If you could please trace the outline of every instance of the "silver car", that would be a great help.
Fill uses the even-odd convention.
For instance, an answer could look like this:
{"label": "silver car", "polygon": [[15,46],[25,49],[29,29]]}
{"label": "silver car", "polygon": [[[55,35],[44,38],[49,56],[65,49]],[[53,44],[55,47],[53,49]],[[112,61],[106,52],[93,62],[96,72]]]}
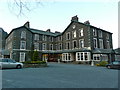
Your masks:
{"label": "silver car", "polygon": [[18,69],[23,68],[23,63],[15,62],[17,61],[7,58],[0,58],[0,67],[1,69],[8,68],[17,68]]}

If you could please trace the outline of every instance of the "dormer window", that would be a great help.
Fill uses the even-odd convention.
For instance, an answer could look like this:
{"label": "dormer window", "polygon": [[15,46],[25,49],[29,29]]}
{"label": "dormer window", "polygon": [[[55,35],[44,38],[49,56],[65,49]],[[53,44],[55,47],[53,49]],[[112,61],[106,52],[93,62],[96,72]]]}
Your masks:
{"label": "dormer window", "polygon": [[26,33],[27,32],[23,31],[21,33],[21,39],[26,39]]}

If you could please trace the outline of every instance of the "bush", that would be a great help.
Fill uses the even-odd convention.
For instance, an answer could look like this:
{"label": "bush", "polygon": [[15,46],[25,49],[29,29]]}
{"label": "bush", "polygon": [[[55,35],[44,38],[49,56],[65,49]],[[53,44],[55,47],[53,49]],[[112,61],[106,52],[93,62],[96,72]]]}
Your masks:
{"label": "bush", "polygon": [[26,61],[22,63],[26,64],[46,64],[46,62],[44,61]]}
{"label": "bush", "polygon": [[98,66],[105,66],[109,63],[106,61],[102,61],[97,64],[95,65]]}

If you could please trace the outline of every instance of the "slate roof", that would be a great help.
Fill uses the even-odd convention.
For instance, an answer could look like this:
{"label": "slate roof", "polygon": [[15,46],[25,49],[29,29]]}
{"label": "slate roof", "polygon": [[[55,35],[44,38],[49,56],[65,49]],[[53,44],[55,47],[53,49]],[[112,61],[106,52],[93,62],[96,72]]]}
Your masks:
{"label": "slate roof", "polygon": [[62,33],[57,33],[49,32],[41,30],[35,29],[30,28],[30,31],[33,33],[42,34],[46,35],[55,36],[60,35]]}
{"label": "slate roof", "polygon": [[112,49],[96,49],[92,51],[92,53],[103,54],[115,53],[114,52],[114,50]]}
{"label": "slate roof", "polygon": [[116,48],[118,49],[115,49],[115,53],[118,54],[120,54],[120,48]]}

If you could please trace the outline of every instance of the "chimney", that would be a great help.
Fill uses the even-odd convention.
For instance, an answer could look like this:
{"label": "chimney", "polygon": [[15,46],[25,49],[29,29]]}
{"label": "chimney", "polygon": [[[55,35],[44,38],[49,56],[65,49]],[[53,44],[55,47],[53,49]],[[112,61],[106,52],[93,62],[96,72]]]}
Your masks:
{"label": "chimney", "polygon": [[90,25],[90,24],[89,20],[88,20],[83,23],[89,25]]}
{"label": "chimney", "polygon": [[71,20],[72,21],[78,21],[76,22],[80,21],[77,19],[80,19],[76,16],[78,15],[74,16],[73,16]]}
{"label": "chimney", "polygon": [[51,30],[49,29],[47,29],[46,32],[51,32]]}
{"label": "chimney", "polygon": [[30,28],[30,24],[28,20],[24,25],[25,27]]}
{"label": "chimney", "polygon": [[56,31],[54,32],[59,34],[61,32]]}

